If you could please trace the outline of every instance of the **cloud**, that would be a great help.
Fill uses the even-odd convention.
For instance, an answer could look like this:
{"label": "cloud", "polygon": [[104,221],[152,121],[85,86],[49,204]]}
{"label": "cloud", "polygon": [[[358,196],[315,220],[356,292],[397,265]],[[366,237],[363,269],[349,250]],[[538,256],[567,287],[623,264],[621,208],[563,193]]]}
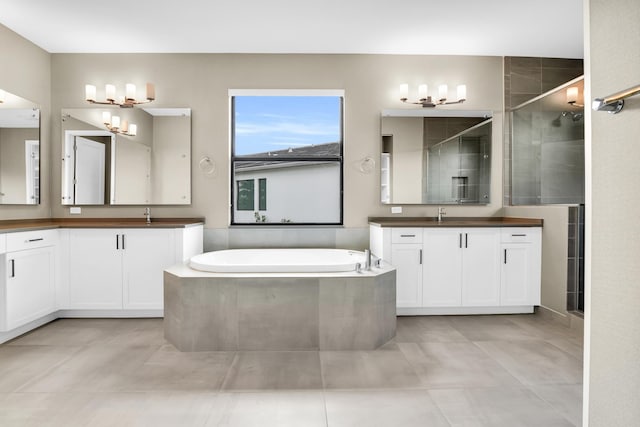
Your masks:
{"label": "cloud", "polygon": [[305,136],[334,136],[339,134],[339,128],[337,124],[331,124],[319,122],[305,124],[290,122],[279,122],[269,123],[243,122],[236,122],[235,130],[237,135],[268,134],[279,134]]}

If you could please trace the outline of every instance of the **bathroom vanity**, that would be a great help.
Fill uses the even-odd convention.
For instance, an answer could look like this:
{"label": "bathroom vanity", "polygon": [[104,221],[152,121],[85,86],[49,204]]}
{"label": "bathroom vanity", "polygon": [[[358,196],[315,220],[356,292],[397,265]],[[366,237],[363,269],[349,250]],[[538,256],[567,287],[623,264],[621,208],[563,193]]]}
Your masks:
{"label": "bathroom vanity", "polygon": [[163,313],[163,270],[172,265],[183,262],[203,250],[203,221],[199,219],[155,219],[150,225],[139,219],[49,219],[45,220],[0,221],[0,343],[12,338],[59,317],[161,317]]}
{"label": "bathroom vanity", "polygon": [[370,246],[372,254],[392,264],[397,269],[396,294],[397,315],[464,314],[532,313],[535,305],[540,305],[541,267],[541,242],[542,220],[498,217],[482,218],[448,218],[442,221],[431,218],[369,218],[370,228]]}

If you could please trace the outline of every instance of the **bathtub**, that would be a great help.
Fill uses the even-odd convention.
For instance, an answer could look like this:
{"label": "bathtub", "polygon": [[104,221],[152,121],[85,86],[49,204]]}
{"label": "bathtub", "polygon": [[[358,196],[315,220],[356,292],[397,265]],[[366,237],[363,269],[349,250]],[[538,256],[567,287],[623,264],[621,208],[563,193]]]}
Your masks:
{"label": "bathtub", "polygon": [[308,273],[343,272],[355,270],[358,263],[363,267],[365,260],[364,253],[350,250],[338,249],[298,249],[280,248],[278,249],[242,249],[224,250],[205,253],[192,257],[190,261],[190,267],[199,271],[225,273]]}
{"label": "bathtub", "polygon": [[395,269],[386,263],[368,270],[355,271],[356,263],[364,264],[364,252],[333,249],[235,249],[211,252],[194,256],[188,265],[182,264],[172,266],[164,271],[164,334],[166,339],[181,351],[304,350],[372,350],[384,344],[396,334],[396,284]]}

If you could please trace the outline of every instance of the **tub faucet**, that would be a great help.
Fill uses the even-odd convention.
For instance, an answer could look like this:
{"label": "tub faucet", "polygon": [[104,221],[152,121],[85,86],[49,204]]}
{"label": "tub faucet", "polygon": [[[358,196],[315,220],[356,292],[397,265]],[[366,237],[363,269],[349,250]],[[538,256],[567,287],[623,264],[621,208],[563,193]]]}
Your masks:
{"label": "tub faucet", "polygon": [[445,215],[446,215],[445,209],[442,207],[438,207],[438,211],[437,220],[438,222],[442,222],[443,218],[441,218]]}
{"label": "tub faucet", "polygon": [[371,254],[369,249],[365,249],[364,253],[365,255],[364,270],[370,270],[371,268]]}
{"label": "tub faucet", "polygon": [[147,224],[151,224],[151,215],[150,208],[146,206],[144,214],[146,218],[146,222]]}

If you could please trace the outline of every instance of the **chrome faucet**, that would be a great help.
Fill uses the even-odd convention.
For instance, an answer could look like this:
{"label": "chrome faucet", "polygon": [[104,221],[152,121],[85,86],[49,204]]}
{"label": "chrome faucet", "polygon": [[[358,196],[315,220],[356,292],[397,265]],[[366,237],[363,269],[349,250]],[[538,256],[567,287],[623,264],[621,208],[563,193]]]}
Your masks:
{"label": "chrome faucet", "polygon": [[371,254],[369,249],[365,249],[364,253],[365,255],[364,271],[365,270],[370,270],[371,268]]}
{"label": "chrome faucet", "polygon": [[146,206],[144,214],[146,218],[146,222],[147,224],[151,224],[151,215],[150,208]]}
{"label": "chrome faucet", "polygon": [[445,215],[446,215],[445,209],[442,207],[438,207],[438,211],[437,220],[438,222],[442,222],[443,218],[441,218]]}

